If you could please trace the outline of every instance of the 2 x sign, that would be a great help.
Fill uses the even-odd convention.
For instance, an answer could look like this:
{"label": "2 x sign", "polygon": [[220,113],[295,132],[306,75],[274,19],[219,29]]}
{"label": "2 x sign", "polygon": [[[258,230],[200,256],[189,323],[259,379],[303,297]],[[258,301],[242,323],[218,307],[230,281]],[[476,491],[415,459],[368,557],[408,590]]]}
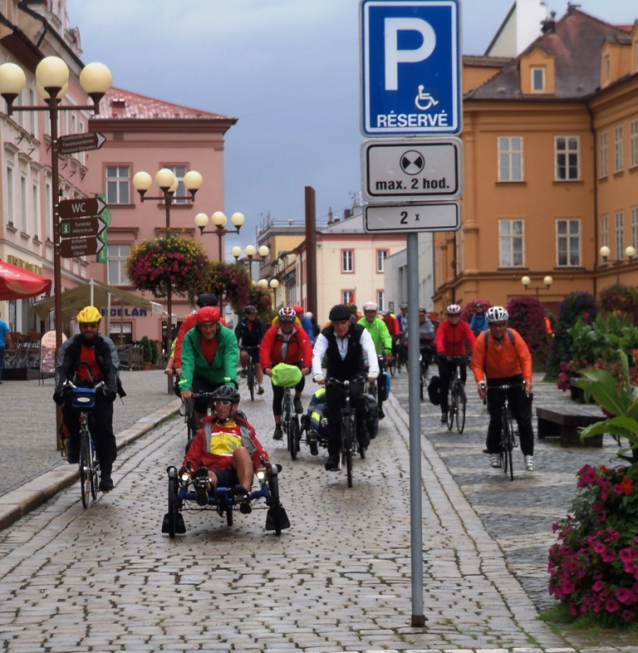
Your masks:
{"label": "2 x sign", "polygon": [[363,114],[361,130],[364,135],[426,134],[431,133],[450,134],[459,133],[462,128],[462,98],[460,82],[459,0],[361,0],[360,17],[362,57],[361,84]]}

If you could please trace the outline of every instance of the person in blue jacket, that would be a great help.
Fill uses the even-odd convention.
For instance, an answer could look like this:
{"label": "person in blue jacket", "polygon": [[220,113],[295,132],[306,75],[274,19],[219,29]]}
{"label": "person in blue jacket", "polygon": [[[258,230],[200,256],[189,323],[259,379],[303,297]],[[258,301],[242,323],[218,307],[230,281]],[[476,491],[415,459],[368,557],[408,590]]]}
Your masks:
{"label": "person in blue jacket", "polygon": [[306,312],[301,320],[302,327],[306,332],[310,340],[312,346],[314,347],[315,340],[314,327],[312,320],[313,315],[312,312]]}
{"label": "person in blue jacket", "polygon": [[488,330],[488,324],[485,316],[484,307],[480,302],[474,304],[475,312],[470,322],[470,328],[476,337],[483,331]]}

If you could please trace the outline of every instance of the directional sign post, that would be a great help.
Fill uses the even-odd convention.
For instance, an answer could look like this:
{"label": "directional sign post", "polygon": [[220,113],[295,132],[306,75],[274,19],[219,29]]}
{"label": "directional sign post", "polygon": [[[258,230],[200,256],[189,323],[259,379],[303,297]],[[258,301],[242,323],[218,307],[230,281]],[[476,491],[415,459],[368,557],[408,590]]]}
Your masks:
{"label": "directional sign post", "polygon": [[95,238],[66,238],[60,241],[60,254],[62,258],[70,258],[81,257],[96,254],[101,250],[104,245],[103,242],[94,237]]}
{"label": "directional sign post", "polygon": [[94,198],[82,198],[70,200],[64,200],[59,202],[59,206],[58,213],[60,218],[74,218],[88,216],[94,216],[100,214],[106,208],[106,204],[100,197]]}
{"label": "directional sign post", "polygon": [[365,141],[361,146],[362,178],[362,192],[367,201],[376,202],[399,198],[406,200],[443,199],[456,199],[462,195],[462,141],[455,136],[444,139],[388,140]]}
{"label": "directional sign post", "polygon": [[101,148],[106,139],[101,133],[86,133],[84,134],[74,134],[63,136],[58,139],[58,153],[61,155],[66,155],[77,152],[95,150]]}
{"label": "directional sign post", "polygon": [[362,56],[361,60],[362,130],[363,136],[409,134],[453,134],[461,132],[462,122],[461,62],[458,0],[361,0],[360,20]]}

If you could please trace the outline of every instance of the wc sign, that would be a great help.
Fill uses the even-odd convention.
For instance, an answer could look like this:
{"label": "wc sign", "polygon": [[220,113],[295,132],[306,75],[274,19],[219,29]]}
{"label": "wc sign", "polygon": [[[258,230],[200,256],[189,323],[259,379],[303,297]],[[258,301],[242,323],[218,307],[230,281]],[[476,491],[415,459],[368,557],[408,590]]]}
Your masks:
{"label": "wc sign", "polygon": [[407,134],[457,134],[462,129],[462,96],[460,78],[461,59],[459,25],[460,0],[361,0],[360,9],[362,122],[361,131],[365,136]]}

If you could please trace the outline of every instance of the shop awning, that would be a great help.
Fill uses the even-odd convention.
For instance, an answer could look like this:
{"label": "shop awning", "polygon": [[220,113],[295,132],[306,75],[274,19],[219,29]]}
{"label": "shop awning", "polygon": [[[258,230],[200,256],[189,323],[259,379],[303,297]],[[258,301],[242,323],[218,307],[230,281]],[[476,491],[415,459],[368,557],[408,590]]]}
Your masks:
{"label": "shop awning", "polygon": [[[101,308],[108,309],[116,305],[129,305],[144,309],[153,314],[163,314],[163,308],[161,304],[144,298],[114,286],[107,285],[97,281],[92,280],[85,285],[63,292],[61,296],[62,312],[63,317],[68,320],[73,319],[83,307],[90,305]],[[32,311],[42,319],[45,319],[54,308],[54,296],[33,304]]]}
{"label": "shop awning", "polygon": [[0,261],[0,300],[11,300],[31,297],[43,294],[47,294],[50,292],[52,281],[40,275],[25,269],[8,263],[4,261]]}

